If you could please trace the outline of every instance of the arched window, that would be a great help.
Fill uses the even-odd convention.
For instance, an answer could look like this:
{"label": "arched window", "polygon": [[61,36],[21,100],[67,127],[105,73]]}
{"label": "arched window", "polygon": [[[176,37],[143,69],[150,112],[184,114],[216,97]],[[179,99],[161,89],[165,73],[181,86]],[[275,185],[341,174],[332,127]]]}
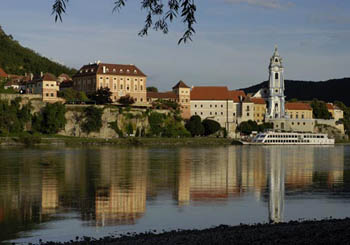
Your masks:
{"label": "arched window", "polygon": [[278,73],[275,73],[275,79],[278,79],[279,77]]}

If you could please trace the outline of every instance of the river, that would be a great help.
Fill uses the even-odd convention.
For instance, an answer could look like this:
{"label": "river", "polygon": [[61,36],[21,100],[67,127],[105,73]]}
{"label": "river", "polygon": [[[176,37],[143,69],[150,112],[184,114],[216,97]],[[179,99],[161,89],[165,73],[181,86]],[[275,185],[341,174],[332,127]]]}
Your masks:
{"label": "river", "polygon": [[346,217],[350,212],[350,145],[337,145],[335,146],[242,146],[210,147],[123,147],[107,146],[85,147],[51,147],[30,148],[4,147],[0,148],[0,241],[8,241],[22,243],[45,241],[64,241],[75,240],[77,236],[91,236],[97,238],[131,232],[158,231],[177,229],[206,228],[222,224],[234,225],[285,221],[304,219],[339,218]]}

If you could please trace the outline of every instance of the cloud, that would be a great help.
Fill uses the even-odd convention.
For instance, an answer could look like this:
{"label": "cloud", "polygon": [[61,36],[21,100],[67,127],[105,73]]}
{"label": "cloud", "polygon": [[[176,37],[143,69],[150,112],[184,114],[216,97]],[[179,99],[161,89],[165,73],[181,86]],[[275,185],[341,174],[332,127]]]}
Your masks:
{"label": "cloud", "polygon": [[266,8],[278,9],[283,8],[288,8],[294,6],[294,3],[290,2],[283,2],[280,0],[224,0],[228,3],[236,4],[239,3],[244,3],[249,5],[258,6]]}

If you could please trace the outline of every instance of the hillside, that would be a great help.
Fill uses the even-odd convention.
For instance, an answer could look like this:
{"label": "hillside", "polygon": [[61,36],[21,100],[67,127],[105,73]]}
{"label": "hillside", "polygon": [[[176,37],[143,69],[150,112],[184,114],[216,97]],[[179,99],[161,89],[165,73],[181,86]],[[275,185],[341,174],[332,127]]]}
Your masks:
{"label": "hillside", "polygon": [[[311,100],[315,98],[328,102],[341,101],[348,106],[350,106],[350,98],[349,94],[350,88],[350,78],[343,78],[341,79],[333,79],[326,81],[313,82],[309,81],[303,81],[285,80],[285,94],[288,100],[295,98],[299,100]],[[257,92],[260,88],[268,86],[266,81],[259,84],[243,89],[246,93],[253,93]]]}
{"label": "hillside", "polygon": [[50,60],[42,56],[30,49],[21,46],[18,41],[14,40],[12,36],[5,33],[0,26],[0,67],[4,69],[6,73],[11,74],[24,75],[25,72],[30,73],[38,74],[41,72],[49,72],[55,74],[56,76],[62,73],[72,75],[77,71],[74,69],[72,69]]}

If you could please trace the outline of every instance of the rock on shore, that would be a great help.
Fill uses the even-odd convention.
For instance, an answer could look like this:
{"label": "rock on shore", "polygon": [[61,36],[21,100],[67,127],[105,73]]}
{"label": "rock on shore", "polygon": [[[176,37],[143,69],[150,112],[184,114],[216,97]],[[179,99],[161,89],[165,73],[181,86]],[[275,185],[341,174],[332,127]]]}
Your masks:
{"label": "rock on shore", "polygon": [[[252,225],[230,226],[223,225],[213,228],[201,230],[192,230],[172,231],[159,234],[147,233],[143,233],[132,235],[123,236],[118,238],[110,237],[106,237],[102,239],[96,240],[86,237],[79,241],[73,241],[64,244],[157,244],[246,244],[350,244],[350,218],[338,220],[333,219],[318,221],[305,221],[301,222],[293,221],[287,223],[273,224],[260,224]],[[49,242],[45,244],[56,244],[58,243]]]}

